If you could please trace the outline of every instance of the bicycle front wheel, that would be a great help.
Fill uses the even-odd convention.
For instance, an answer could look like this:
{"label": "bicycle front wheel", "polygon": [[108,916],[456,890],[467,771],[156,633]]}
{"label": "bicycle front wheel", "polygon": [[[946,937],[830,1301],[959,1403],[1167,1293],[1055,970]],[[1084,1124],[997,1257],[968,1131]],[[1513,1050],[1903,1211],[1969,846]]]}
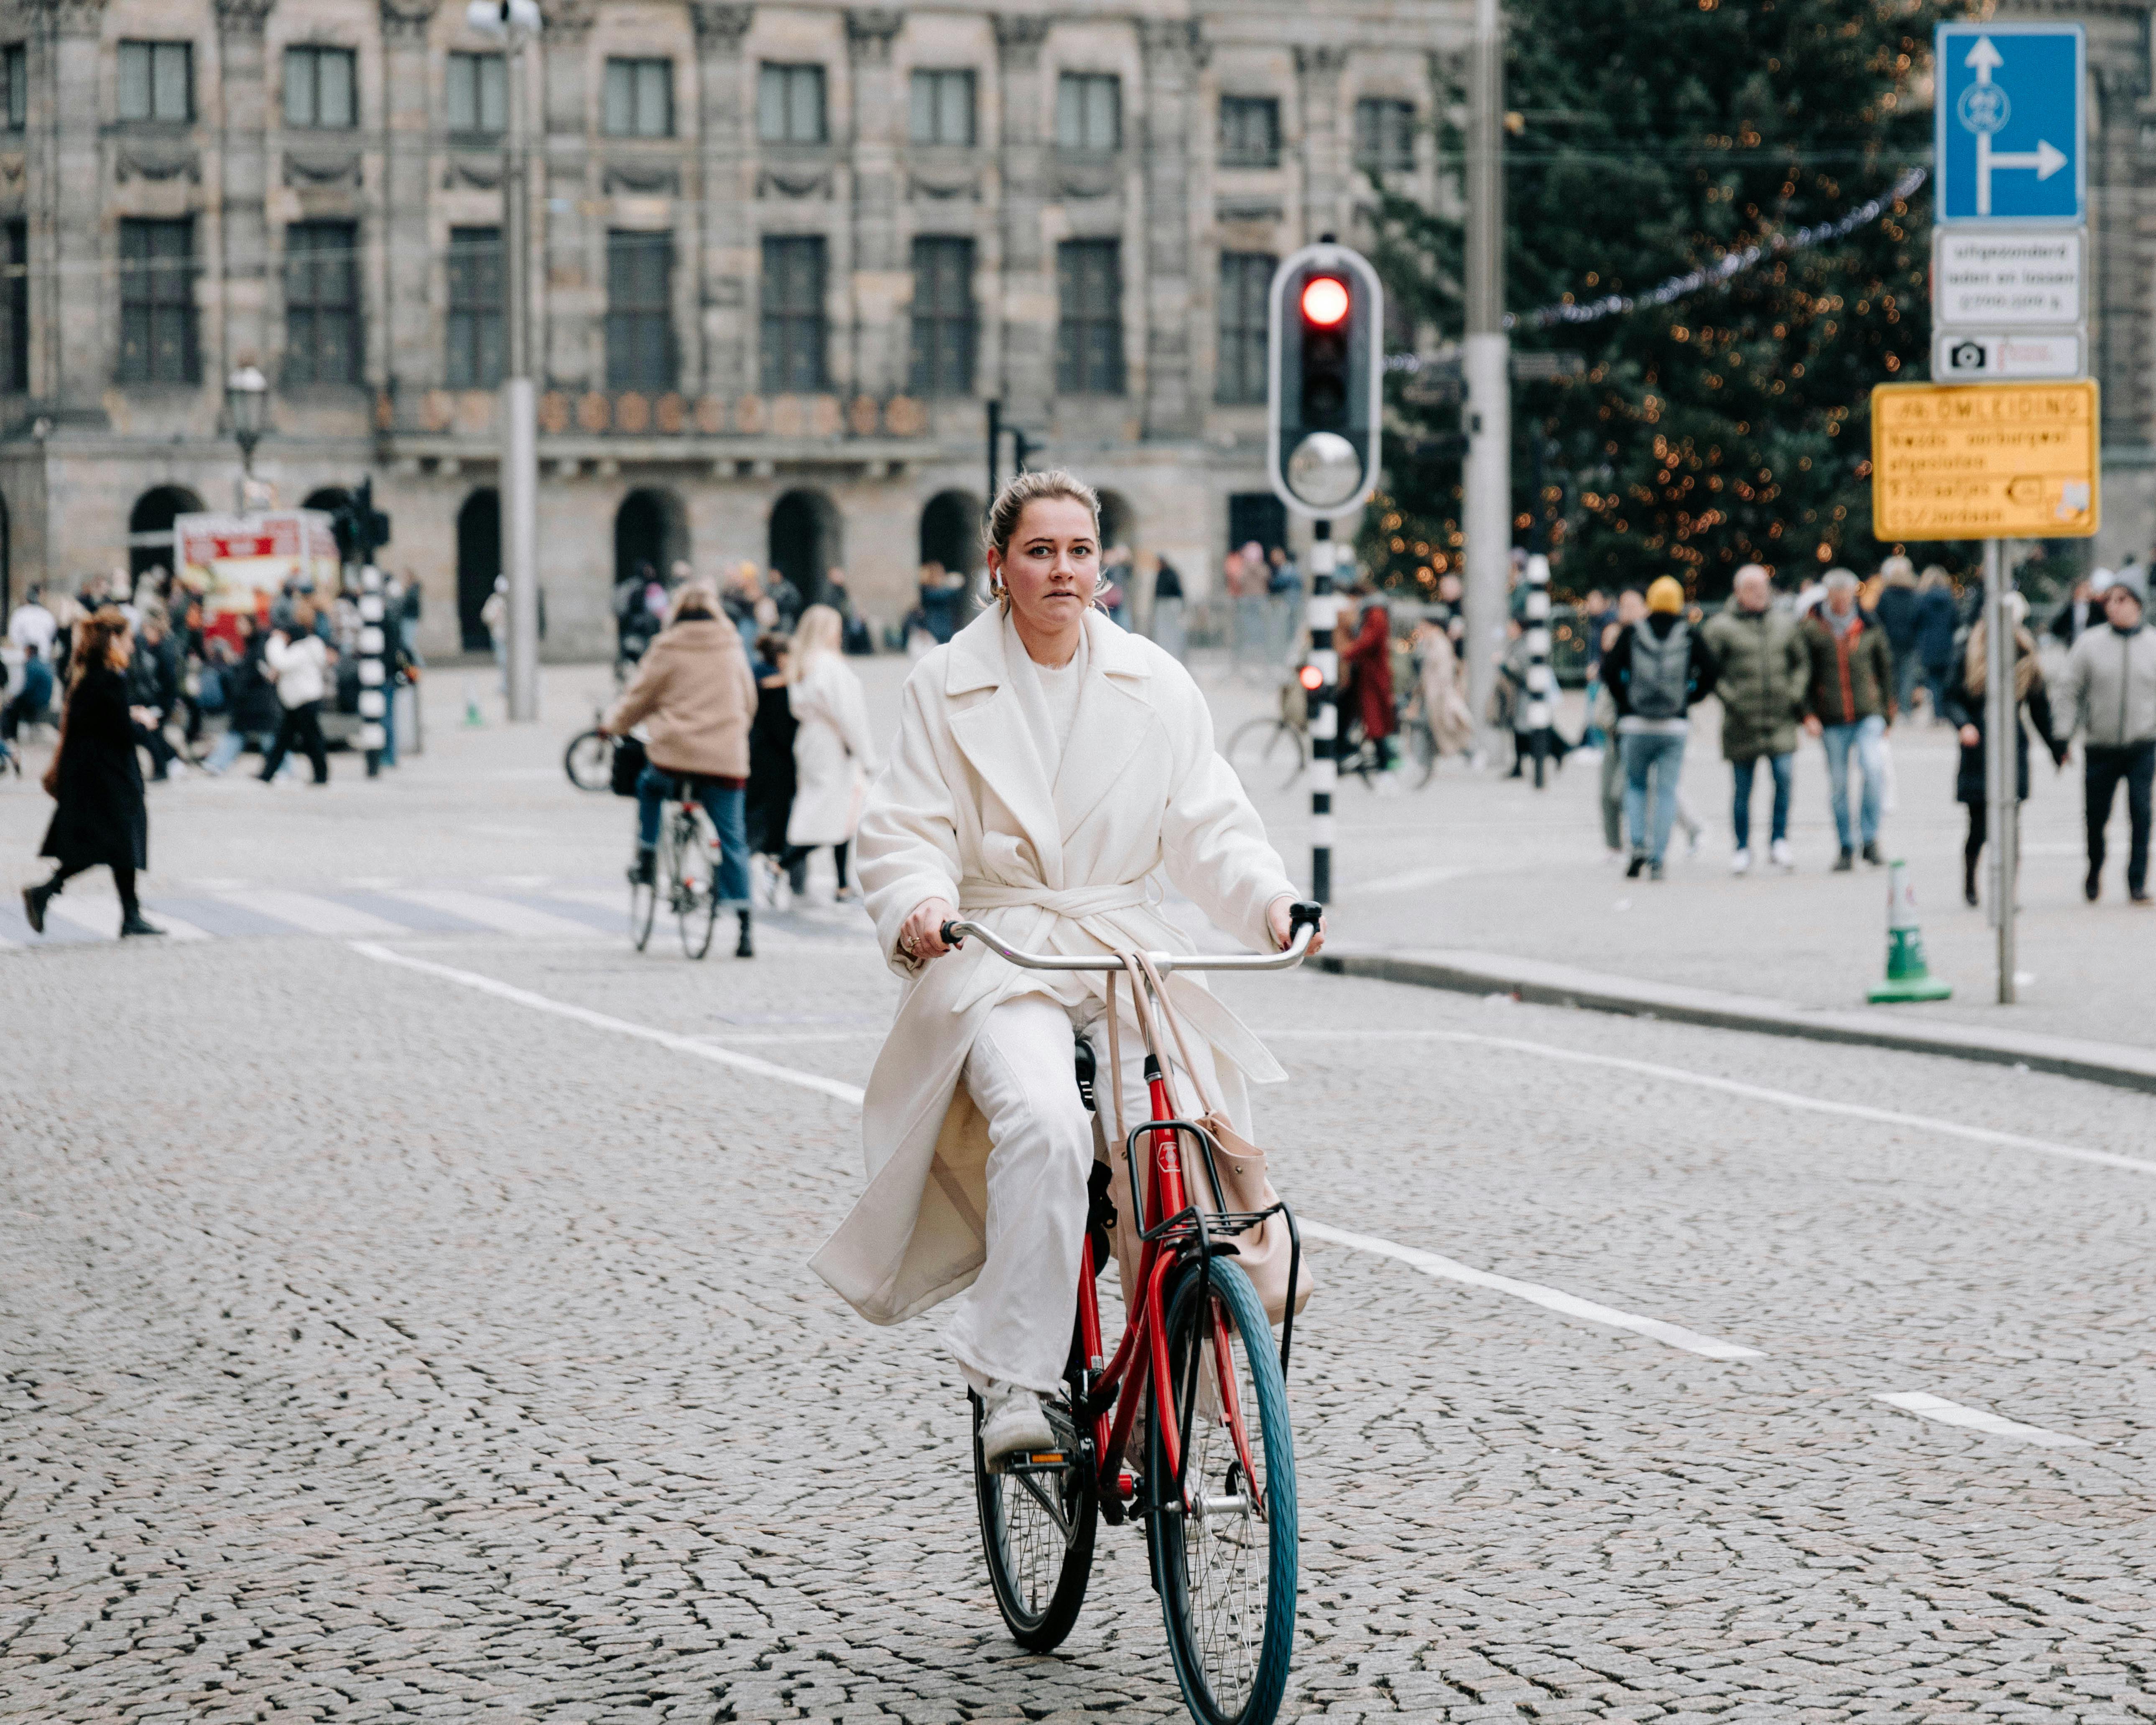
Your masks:
{"label": "bicycle front wheel", "polygon": [[1098,1526],[1096,1486],[1082,1452],[1065,1395],[1045,1404],[1057,1440],[1059,1461],[1018,1457],[1014,1469],[992,1474],[984,1465],[978,1435],[983,1404],[969,1394],[975,1431],[973,1451],[976,1491],[984,1551],[997,1604],[1015,1640],[1033,1652],[1047,1652],[1062,1643],[1077,1619],[1087,1588]]}
{"label": "bicycle front wheel", "polygon": [[1247,788],[1287,789],[1303,772],[1306,763],[1306,747],[1299,730],[1281,719],[1261,716],[1247,721],[1230,736],[1226,752],[1227,759]]}
{"label": "bicycle front wheel", "polygon": [[611,789],[614,743],[594,728],[578,734],[567,746],[564,757],[565,770],[573,786],[588,792],[605,792]]}
{"label": "bicycle front wheel", "polygon": [[675,834],[673,901],[684,955],[696,961],[706,957],[711,946],[717,910],[715,860],[716,848],[707,839],[706,824],[699,815],[685,811],[673,824]]}
{"label": "bicycle front wheel", "polygon": [[1204,1298],[1196,1271],[1186,1274],[1168,1304],[1166,1326],[1173,1393],[1154,1403],[1188,1438],[1184,1480],[1187,1513],[1167,1461],[1158,1416],[1147,1421],[1148,1535],[1173,1666],[1189,1712],[1199,1725],[1272,1725],[1284,1694],[1292,1646],[1297,1583],[1297,1496],[1287,1404],[1274,1337],[1258,1296],[1240,1266],[1218,1258],[1211,1262]]}

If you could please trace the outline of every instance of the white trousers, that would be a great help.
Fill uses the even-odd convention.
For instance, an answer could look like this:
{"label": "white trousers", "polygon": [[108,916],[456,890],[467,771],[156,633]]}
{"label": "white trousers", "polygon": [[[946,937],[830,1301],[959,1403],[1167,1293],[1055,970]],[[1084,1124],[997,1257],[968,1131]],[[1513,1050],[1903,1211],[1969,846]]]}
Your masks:
{"label": "white trousers", "polygon": [[[969,1093],[985,1119],[992,1149],[987,1164],[986,1260],[978,1278],[957,1300],[943,1337],[976,1392],[993,1379],[1052,1394],[1060,1385],[1073,1333],[1094,1147],[1093,1124],[1075,1086],[1074,1038],[1081,1030],[1096,1050],[1099,1101],[1108,1138],[1115,1137],[1102,1002],[1067,1007],[1045,994],[1029,993],[1005,1000],[992,1009],[968,1056],[963,1075]],[[1151,1118],[1141,1039],[1126,1024],[1122,1047],[1126,1124]]]}

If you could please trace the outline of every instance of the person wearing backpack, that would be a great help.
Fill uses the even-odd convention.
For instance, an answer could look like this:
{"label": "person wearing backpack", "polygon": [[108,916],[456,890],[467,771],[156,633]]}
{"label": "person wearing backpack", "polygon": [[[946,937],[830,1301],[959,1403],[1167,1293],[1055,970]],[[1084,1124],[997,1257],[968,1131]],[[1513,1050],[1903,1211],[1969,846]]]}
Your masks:
{"label": "person wearing backpack", "polygon": [[[1824,601],[1802,626],[1810,665],[1804,722],[1808,733],[1823,740],[1827,759],[1830,793],[1840,846],[1835,871],[1850,871],[1859,841],[1866,862],[1877,866],[1885,861],[1877,841],[1887,770],[1883,737],[1895,714],[1892,659],[1886,632],[1858,603],[1858,580],[1852,572],[1837,567],[1825,576]],[[1848,768],[1853,753],[1863,782],[1859,815],[1853,829],[1848,793]]]}
{"label": "person wearing backpack", "polygon": [[1688,708],[1712,691],[1717,674],[1713,653],[1701,634],[1684,616],[1685,591],[1678,580],[1665,575],[1649,585],[1645,619],[1624,628],[1603,661],[1603,680],[1616,706],[1616,732],[1625,777],[1624,802],[1632,851],[1626,876],[1662,880],[1669,838],[1677,817],[1677,788],[1689,727]]}

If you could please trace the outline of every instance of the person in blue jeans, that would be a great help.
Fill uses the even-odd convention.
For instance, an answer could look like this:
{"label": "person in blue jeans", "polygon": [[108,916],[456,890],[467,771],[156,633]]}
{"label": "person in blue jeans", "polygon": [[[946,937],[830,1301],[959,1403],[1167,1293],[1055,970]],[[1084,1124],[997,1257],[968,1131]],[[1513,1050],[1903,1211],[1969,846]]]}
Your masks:
{"label": "person in blue jeans", "polygon": [[[1834,568],[1825,578],[1825,600],[1803,624],[1803,636],[1810,660],[1804,723],[1809,733],[1823,739],[1828,767],[1830,794],[1840,843],[1835,871],[1850,871],[1859,845],[1865,861],[1876,867],[1886,860],[1877,842],[1887,772],[1884,737],[1895,712],[1892,658],[1886,633],[1859,605],[1857,578],[1845,568]],[[1852,756],[1862,776],[1861,802],[1853,824],[1846,778]]]}
{"label": "person in blue jeans", "polygon": [[735,909],[738,921],[737,957],[753,957],[745,803],[749,763],[749,732],[757,704],[755,680],[738,632],[723,613],[716,588],[707,579],[691,578],[675,592],[667,626],[644,652],[635,678],[600,726],[603,734],[619,737],[639,723],[644,727],[647,764],[637,783],[637,853],[629,871],[632,882],[654,884],[662,803],[671,795],[687,794],[703,804],[718,835],[721,854],[715,886],[721,906]]}
{"label": "person in blue jeans", "polygon": [[1670,834],[1677,817],[1677,791],[1688,731],[1690,706],[1712,691],[1717,675],[1714,656],[1699,631],[1684,617],[1685,592],[1678,580],[1665,575],[1649,585],[1645,620],[1624,627],[1603,660],[1603,679],[1617,709],[1616,731],[1625,776],[1624,805],[1632,850],[1626,876],[1662,880]]}

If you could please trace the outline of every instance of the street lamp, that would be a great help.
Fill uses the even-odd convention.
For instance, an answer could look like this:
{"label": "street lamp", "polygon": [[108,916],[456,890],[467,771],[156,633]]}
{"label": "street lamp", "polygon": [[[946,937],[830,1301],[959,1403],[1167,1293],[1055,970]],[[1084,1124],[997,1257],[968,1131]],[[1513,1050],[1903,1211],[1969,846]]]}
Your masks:
{"label": "street lamp", "polygon": [[505,50],[507,125],[505,138],[502,233],[506,266],[505,365],[501,392],[501,477],[500,490],[509,616],[507,665],[509,716],[513,722],[537,717],[537,642],[536,397],[532,373],[528,268],[530,203],[523,49],[542,26],[536,0],[470,0],[465,18],[472,31],[501,42]]}
{"label": "street lamp", "polygon": [[268,384],[263,372],[250,363],[234,369],[227,379],[226,393],[228,413],[233,433],[243,457],[243,473],[238,489],[239,513],[248,514],[254,489],[252,465],[254,452],[266,427]]}

